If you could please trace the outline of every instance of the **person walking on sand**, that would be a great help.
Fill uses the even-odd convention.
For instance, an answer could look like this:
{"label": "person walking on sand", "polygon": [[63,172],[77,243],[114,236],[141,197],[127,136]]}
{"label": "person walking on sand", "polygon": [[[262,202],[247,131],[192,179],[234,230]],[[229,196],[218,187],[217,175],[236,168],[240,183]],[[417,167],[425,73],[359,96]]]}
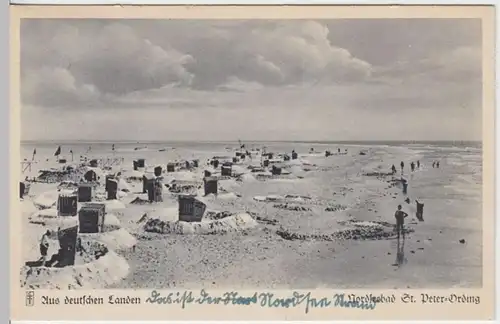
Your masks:
{"label": "person walking on sand", "polygon": [[398,240],[399,240],[401,233],[403,236],[403,240],[405,236],[404,229],[404,220],[408,215],[406,212],[402,211],[402,206],[400,205],[398,205],[397,210],[395,213],[396,223],[396,228]]}
{"label": "person walking on sand", "polygon": [[435,162],[433,162],[432,165],[433,168],[435,168]]}
{"label": "person walking on sand", "polygon": [[403,173],[404,166],[404,162],[402,160],[400,164],[401,168],[401,172]]}
{"label": "person walking on sand", "polygon": [[393,174],[395,174],[397,171],[395,166],[393,165],[395,164],[393,164],[391,169]]}
{"label": "person walking on sand", "polygon": [[411,171],[414,172],[415,168],[415,163],[413,162],[412,161],[410,167],[411,165]]}
{"label": "person walking on sand", "polygon": [[438,160],[436,163],[436,167],[439,168],[440,164],[440,163]]}
{"label": "person walking on sand", "polygon": [[418,159],[417,164],[417,169],[420,169],[420,162]]}
{"label": "person walking on sand", "polygon": [[47,254],[49,246],[48,237],[50,235],[50,231],[48,229],[42,236],[40,243],[40,250],[41,256],[40,261],[42,262],[42,266],[44,266],[46,261]]}

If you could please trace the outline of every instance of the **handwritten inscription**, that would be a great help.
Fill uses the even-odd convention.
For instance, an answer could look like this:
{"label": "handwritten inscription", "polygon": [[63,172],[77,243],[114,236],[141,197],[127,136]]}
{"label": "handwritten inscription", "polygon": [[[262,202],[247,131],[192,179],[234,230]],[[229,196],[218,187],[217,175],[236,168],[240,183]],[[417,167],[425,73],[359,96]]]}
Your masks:
{"label": "handwritten inscription", "polygon": [[355,300],[351,300],[343,294],[336,294],[332,297],[328,297],[316,298],[312,296],[311,292],[303,294],[304,293],[293,292],[291,296],[284,298],[277,297],[272,293],[255,293],[250,296],[242,296],[235,292],[228,292],[216,297],[212,296],[204,290],[201,290],[199,296],[193,297],[193,292],[175,293],[171,293],[164,295],[154,289],[146,300],[146,303],[153,304],[179,304],[183,309],[189,304],[209,305],[213,304],[230,305],[242,305],[246,306],[255,305],[263,307],[276,308],[288,308],[302,306],[305,308],[305,313],[307,313],[313,308],[341,307],[348,308],[354,308],[366,310],[371,310],[375,308],[376,304],[374,300],[361,301]]}

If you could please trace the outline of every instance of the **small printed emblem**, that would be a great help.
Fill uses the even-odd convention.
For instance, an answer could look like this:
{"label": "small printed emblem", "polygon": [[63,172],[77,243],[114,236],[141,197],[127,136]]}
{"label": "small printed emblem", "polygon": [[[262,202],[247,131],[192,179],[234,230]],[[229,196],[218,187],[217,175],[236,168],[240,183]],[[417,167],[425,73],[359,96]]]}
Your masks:
{"label": "small printed emblem", "polygon": [[26,291],[26,296],[25,298],[26,302],[26,306],[34,306],[35,296],[35,292],[33,291]]}

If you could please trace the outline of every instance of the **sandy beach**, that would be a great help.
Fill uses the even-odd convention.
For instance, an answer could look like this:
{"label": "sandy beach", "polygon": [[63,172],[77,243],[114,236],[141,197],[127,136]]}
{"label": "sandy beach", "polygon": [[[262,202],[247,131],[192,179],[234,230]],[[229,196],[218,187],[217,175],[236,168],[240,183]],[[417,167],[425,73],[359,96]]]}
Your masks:
{"label": "sandy beach", "polygon": [[[206,162],[216,156],[234,157],[239,148],[237,143],[117,143],[115,149],[108,143],[27,143],[22,145],[22,160],[31,161],[36,148],[35,162],[21,174],[20,181],[37,177],[40,170],[82,165],[80,158],[117,161],[111,165],[97,167],[100,178],[120,172],[118,200],[104,200],[104,180],[96,190],[95,202],[106,203],[105,229],[101,233],[77,235],[90,247],[78,255],[74,265],[62,268],[22,267],[24,281],[20,285],[36,288],[197,288],[201,287],[262,288],[368,288],[423,288],[478,287],[482,285],[482,231],[481,227],[482,151],[480,147],[441,143],[430,144],[348,144],[282,143],[247,143],[246,151],[253,149],[252,158],[233,163],[231,177],[221,177],[221,165],[216,168]],[[58,183],[30,182],[29,194],[21,200],[24,260],[28,262],[39,258],[38,243],[45,230],[58,228],[71,217],[58,216],[55,207]],[[142,180],[134,180],[132,175],[152,172],[155,166],[194,159],[199,159],[199,166],[169,172],[163,167],[163,202],[136,204],[148,195],[142,193]],[[201,222],[193,223],[178,221],[178,194],[171,189],[173,183],[182,181],[200,184],[190,188],[207,207]],[[261,166],[263,146],[267,152],[272,152],[283,171],[281,175],[271,175],[271,165],[253,173],[251,166]],[[404,224],[408,233],[404,240],[396,238],[394,213],[399,204],[409,216]],[[202,183],[205,169],[218,177],[219,194],[205,196]],[[417,221],[415,198],[424,203],[424,221]],[[402,192],[400,161],[405,163],[402,176],[408,181],[407,195]],[[66,163],[57,163],[54,152],[60,144]],[[133,169],[133,160],[145,159],[145,168]],[[292,149],[298,153],[297,159],[283,160],[283,154],[291,155]],[[398,169],[395,175],[374,175],[389,172],[393,164]],[[57,240],[53,239],[49,254],[57,252]],[[421,166],[411,173],[410,163],[418,161]],[[99,258],[84,253],[91,251],[103,251]],[[93,275],[81,277],[92,266]],[[432,168],[433,161],[440,161],[440,168]],[[331,151],[333,155],[325,156],[325,151]]]}

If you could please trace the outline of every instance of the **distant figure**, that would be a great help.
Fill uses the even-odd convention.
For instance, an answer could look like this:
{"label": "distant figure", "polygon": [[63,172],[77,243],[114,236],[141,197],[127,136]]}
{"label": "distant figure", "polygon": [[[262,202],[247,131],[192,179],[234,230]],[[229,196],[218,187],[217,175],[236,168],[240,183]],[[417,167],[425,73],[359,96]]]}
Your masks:
{"label": "distant figure", "polygon": [[440,162],[438,162],[440,161],[436,162],[436,167],[439,168]]}
{"label": "distant figure", "polygon": [[401,168],[402,173],[404,168],[404,163],[402,160],[400,164]]}
{"label": "distant figure", "polygon": [[435,162],[433,162],[432,167],[435,168]]}
{"label": "distant figure", "polygon": [[420,169],[420,161],[417,161],[417,168]]}
{"label": "distant figure", "polygon": [[417,219],[420,221],[424,221],[423,216],[423,210],[424,204],[419,202],[418,200],[415,200],[417,209],[416,214]]}
{"label": "distant figure", "polygon": [[402,206],[400,205],[398,205],[397,210],[395,213],[396,223],[396,228],[398,240],[400,237],[400,233],[402,233],[404,239],[405,236],[404,229],[404,220],[408,215],[406,212],[402,211]]}
{"label": "distant figure", "polygon": [[338,149],[338,153],[342,152],[341,151],[339,147]]}
{"label": "distant figure", "polygon": [[414,172],[415,168],[415,163],[413,162],[412,161],[410,165],[411,167],[411,171]]}
{"label": "distant figure", "polygon": [[407,194],[408,182],[406,179],[403,179],[402,182],[403,190],[403,194],[405,195]]}
{"label": "distant figure", "polygon": [[44,266],[46,261],[47,254],[49,246],[48,237],[50,235],[50,231],[48,230],[43,234],[40,243],[40,250],[41,256],[40,261],[42,262],[42,266]]}
{"label": "distant figure", "polygon": [[393,165],[395,164],[393,164],[391,169],[393,174],[395,174],[397,171],[395,166]]}

